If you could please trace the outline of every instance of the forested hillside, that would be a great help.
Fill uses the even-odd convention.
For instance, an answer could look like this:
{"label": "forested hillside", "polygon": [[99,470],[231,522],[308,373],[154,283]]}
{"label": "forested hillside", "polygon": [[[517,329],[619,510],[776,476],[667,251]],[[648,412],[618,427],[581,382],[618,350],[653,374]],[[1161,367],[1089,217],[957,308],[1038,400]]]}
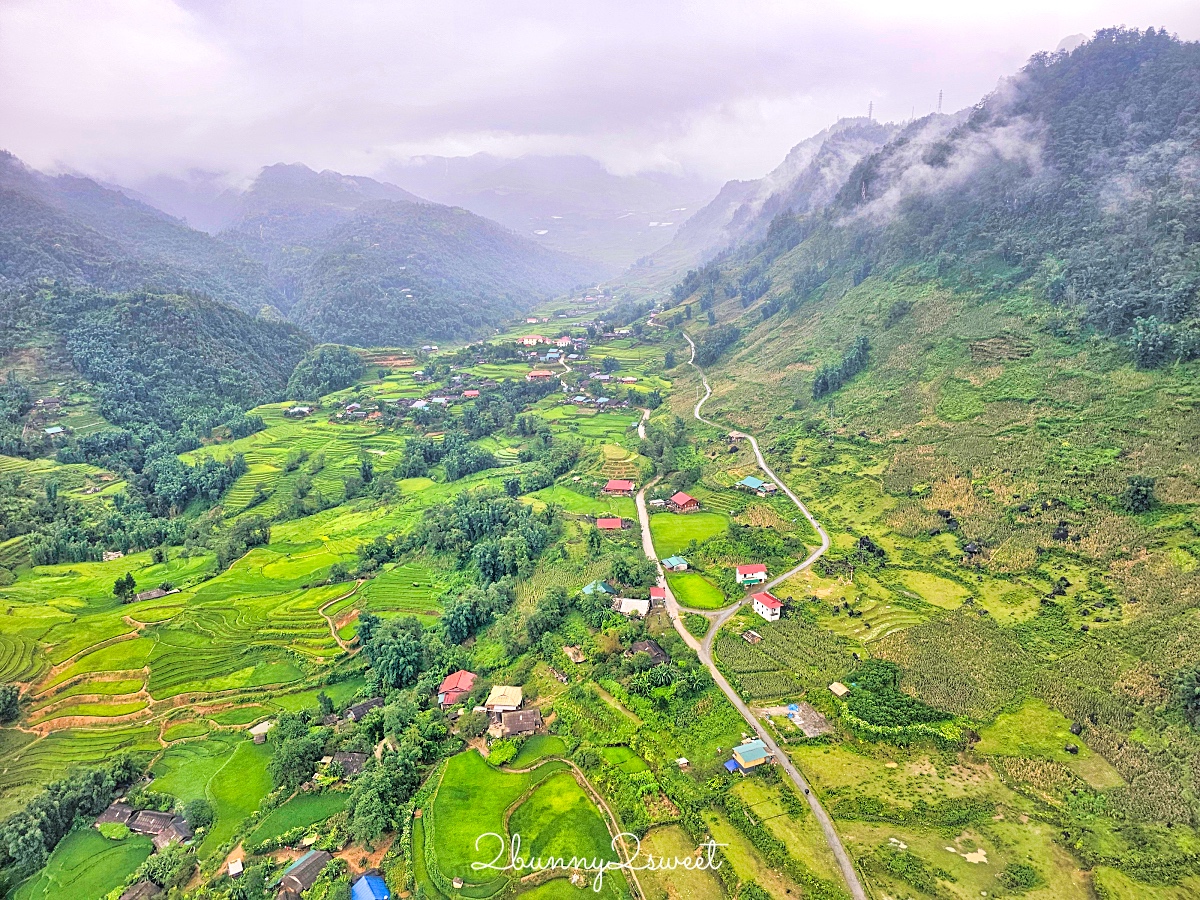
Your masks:
{"label": "forested hillside", "polygon": [[0,287],[18,286],[41,280],[55,280],[77,286],[91,286],[106,290],[198,291],[253,313],[277,304],[279,298],[261,267],[235,249],[148,206],[88,179],[70,176],[47,177],[26,167],[12,155],[0,151]]}
{"label": "forested hillside", "polygon": [[220,236],[263,264],[281,295],[287,315],[319,339],[371,346],[474,336],[539,301],[603,276],[604,268],[541,247],[465,210],[425,203],[399,188],[364,178],[351,178],[330,172],[317,173],[302,166],[274,166],[266,169],[244,197],[242,219]]}
{"label": "forested hillside", "polygon": [[[59,287],[0,293],[0,359],[17,365],[23,355],[59,352],[95,388],[96,410],[110,423],[136,430],[160,428],[177,438],[205,436],[214,425],[239,417],[244,409],[281,396],[293,370],[312,342],[295,327],[249,316],[229,306],[198,295],[118,294]],[[161,431],[152,440],[163,439]]]}
{"label": "forested hillside", "polygon": [[871,273],[886,275],[916,265],[920,275],[995,299],[1020,288],[1054,305],[1062,317],[1121,340],[1132,337],[1139,364],[1149,367],[1197,352],[1194,322],[1200,288],[1200,198],[1200,45],[1182,43],[1163,32],[1110,30],[1069,54],[1041,54],[974,109],[964,122],[937,116],[916,123],[856,167],[831,205],[812,215],[778,215],[765,242],[743,252],[741,268],[787,267],[791,280],[775,279],[773,295],[790,304],[835,296]]}
{"label": "forested hillside", "polygon": [[1114,768],[1108,779],[1056,783],[1050,769],[1016,765],[986,732],[978,753],[997,753],[996,771],[1013,790],[1051,804],[1064,840],[1086,865],[1136,871],[1155,853],[1167,881],[1192,871],[1185,840],[1169,829],[1198,822],[1195,607],[1200,601],[1200,416],[1200,363],[1195,360],[1200,253],[1195,190],[1200,172],[1200,48],[1155,32],[1112,30],[1068,54],[1039,56],[961,121],[935,118],[915,124],[857,167],[832,204],[814,215],[778,215],[766,236],[684,279],[660,320],[685,324],[712,367],[711,415],[759,434],[774,465],[835,535],[833,550],[788,587],[829,627],[869,643],[872,655],[897,664],[902,691],[925,703],[999,726],[1013,709],[1048,709]]}

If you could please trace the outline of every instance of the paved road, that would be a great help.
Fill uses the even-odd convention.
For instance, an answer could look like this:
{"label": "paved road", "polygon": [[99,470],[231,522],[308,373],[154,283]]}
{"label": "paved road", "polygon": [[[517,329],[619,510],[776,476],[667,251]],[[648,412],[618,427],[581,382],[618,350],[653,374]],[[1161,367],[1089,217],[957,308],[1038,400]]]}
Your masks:
{"label": "paved road", "polygon": [[[752,728],[806,799],[819,823],[854,900],[867,900],[867,896],[852,862],[841,841],[829,816],[799,770],[717,668],[712,656],[712,644],[721,626],[734,615],[747,600],[742,600],[721,611],[686,610],[704,614],[711,622],[702,642],[686,629],[680,614],[681,608],[668,584],[654,548],[645,500],[645,491],[655,483],[655,478],[638,492],[635,499],[642,535],[643,549],[648,558],[656,562],[659,572],[659,583],[666,588],[667,606],[670,617],[680,636],[696,653],[709,670],[716,683]],[[768,590],[809,566],[829,549],[830,543],[827,533],[807,508],[768,466],[754,437],[747,434],[760,468],[797,506],[821,537],[821,545],[800,564],[767,584]],[[688,334],[683,333],[691,348],[690,363],[701,376],[705,391],[694,407],[694,415],[697,420],[716,427],[722,427],[701,415],[701,408],[712,392],[705,373],[695,362],[695,346]],[[645,410],[638,427],[639,436],[645,438],[645,423],[649,416],[649,410]]]}

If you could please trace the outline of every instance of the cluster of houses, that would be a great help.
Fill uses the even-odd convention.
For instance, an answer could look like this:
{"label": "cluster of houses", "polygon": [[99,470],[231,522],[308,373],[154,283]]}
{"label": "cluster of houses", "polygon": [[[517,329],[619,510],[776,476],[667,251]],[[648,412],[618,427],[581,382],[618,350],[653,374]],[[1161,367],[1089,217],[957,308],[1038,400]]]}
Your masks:
{"label": "cluster of houses", "polygon": [[[537,707],[523,708],[524,695],[520,686],[493,685],[483,705],[474,707],[473,712],[485,712],[489,720],[489,735],[495,738],[506,738],[537,733],[543,726],[541,711]],[[438,687],[437,694],[439,707],[444,710],[455,706],[474,689],[478,675],[466,670],[459,670],[447,676]]]}
{"label": "cluster of houses", "polygon": [[653,609],[662,607],[666,601],[666,588],[656,585],[649,588],[649,598],[620,597],[616,587],[606,580],[599,579],[584,586],[581,590],[583,594],[590,596],[602,596],[610,598],[612,610],[630,618],[637,617],[645,617]]}
{"label": "cluster of houses", "polygon": [[[322,850],[310,850],[291,863],[276,883],[278,887],[277,900],[299,900],[303,893],[311,889],[324,869],[333,859],[332,855]],[[350,900],[391,900],[392,894],[378,870],[372,869],[361,875],[351,884]],[[234,865],[230,863],[230,875]]]}
{"label": "cluster of houses", "polygon": [[193,838],[193,832],[184,817],[172,812],[165,812],[154,810],[136,810],[123,800],[116,800],[96,819],[95,827],[107,824],[117,824],[126,826],[132,832],[150,837],[156,850],[160,851],[175,843],[185,843]]}

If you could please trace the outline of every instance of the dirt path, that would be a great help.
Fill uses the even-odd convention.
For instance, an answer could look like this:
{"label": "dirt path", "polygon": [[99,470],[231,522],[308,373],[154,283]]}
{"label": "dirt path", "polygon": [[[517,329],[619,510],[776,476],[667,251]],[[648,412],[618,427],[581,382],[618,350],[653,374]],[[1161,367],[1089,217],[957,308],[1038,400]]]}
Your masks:
{"label": "dirt path", "polygon": [[362,647],[354,647],[348,642],[343,640],[338,633],[338,627],[333,617],[327,614],[326,610],[335,604],[354,595],[363,582],[363,579],[358,579],[355,583],[353,588],[346,593],[328,601],[319,608],[319,613],[326,621],[330,629],[330,633],[340,648],[350,655],[356,654]]}
{"label": "dirt path", "polygon": [[[821,828],[854,900],[868,900],[853,863],[844,847],[829,816],[799,770],[717,668],[712,656],[712,644],[721,626],[733,616],[747,600],[743,598],[726,609],[713,613],[701,611],[712,623],[702,642],[698,640],[686,629],[680,616],[681,607],[670,588],[654,548],[644,496],[647,485],[636,495],[636,505],[642,530],[643,546],[648,558],[656,562],[659,572],[659,584],[665,588],[669,613],[675,628],[687,645],[693,649],[708,669],[716,683],[766,746],[808,802]],[[764,589],[769,589],[808,567],[829,549],[830,541],[826,531],[794,493],[777,477],[767,464],[754,436],[746,433],[761,470],[778,485],[799,509],[821,537],[821,545],[797,566],[767,584]],[[700,375],[705,391],[695,404],[692,414],[699,421],[717,428],[723,427],[701,415],[702,406],[713,393],[706,374],[695,362],[695,344],[686,332],[682,332],[692,349],[688,362]],[[643,425],[639,425],[639,435],[644,433]]]}

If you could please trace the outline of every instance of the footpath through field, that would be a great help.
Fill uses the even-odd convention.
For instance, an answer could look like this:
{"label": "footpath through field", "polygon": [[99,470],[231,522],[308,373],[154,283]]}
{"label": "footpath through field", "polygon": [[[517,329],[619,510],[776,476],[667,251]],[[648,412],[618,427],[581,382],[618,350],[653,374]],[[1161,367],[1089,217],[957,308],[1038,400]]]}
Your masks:
{"label": "footpath through field", "polygon": [[[747,600],[743,599],[720,611],[689,611],[703,613],[712,622],[702,642],[687,630],[680,615],[680,607],[666,579],[653,544],[645,498],[645,490],[654,484],[656,479],[640,489],[635,498],[642,534],[643,549],[647,557],[656,563],[659,573],[659,582],[665,589],[670,618],[681,637],[696,653],[709,670],[714,680],[773,755],[808,802],[823,831],[854,900],[868,900],[854,866],[839,837],[829,816],[801,773],[718,669],[712,657],[712,643],[721,626],[733,616]],[[746,434],[761,470],[792,500],[820,536],[821,544],[802,563],[768,583],[764,589],[770,589],[813,564],[831,546],[828,534],[803,503],[767,465],[754,435]],[[698,421],[720,428],[717,423],[703,417],[700,410],[712,391],[705,372],[695,362],[696,347],[689,335],[682,333],[692,349],[688,363],[700,374],[705,393],[696,403],[693,412]],[[644,410],[638,429],[639,436],[645,438],[645,423],[649,416],[649,410]]]}

